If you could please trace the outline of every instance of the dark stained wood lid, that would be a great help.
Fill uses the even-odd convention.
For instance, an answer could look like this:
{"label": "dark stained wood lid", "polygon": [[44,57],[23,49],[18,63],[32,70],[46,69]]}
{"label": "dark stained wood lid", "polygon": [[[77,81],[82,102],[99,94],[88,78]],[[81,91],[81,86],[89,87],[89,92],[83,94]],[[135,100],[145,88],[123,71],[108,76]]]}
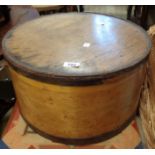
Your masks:
{"label": "dark stained wood lid", "polygon": [[119,72],[133,67],[140,63],[148,56],[151,45],[150,40],[144,30],[138,26],[130,22],[109,16],[87,13],[68,13],[64,14],[59,14],[42,17],[23,24],[9,31],[3,40],[3,45],[4,55],[7,60],[15,69],[32,78],[54,83],[78,84],[81,80],[83,82],[101,80]]}

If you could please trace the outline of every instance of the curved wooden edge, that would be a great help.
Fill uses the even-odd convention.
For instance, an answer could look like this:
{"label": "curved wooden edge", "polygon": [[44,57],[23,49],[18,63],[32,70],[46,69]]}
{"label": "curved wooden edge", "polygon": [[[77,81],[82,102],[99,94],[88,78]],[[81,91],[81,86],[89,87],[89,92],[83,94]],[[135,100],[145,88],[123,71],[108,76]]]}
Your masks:
{"label": "curved wooden edge", "polygon": [[29,78],[31,78],[35,80],[51,84],[55,84],[67,86],[84,86],[99,85],[105,83],[107,79],[108,80],[111,79],[122,74],[124,75],[130,72],[138,67],[139,65],[144,64],[144,66],[148,59],[148,55],[146,58],[137,64],[126,69],[111,73],[111,74],[102,75],[82,76],[58,76],[47,74],[46,75],[41,73],[34,72],[25,68],[24,67],[20,68],[14,64],[10,64],[10,62],[7,63],[17,72],[20,73],[25,76]]}
{"label": "curved wooden edge", "polygon": [[[114,76],[123,72],[129,71],[136,67],[140,64],[144,62],[148,58],[152,44],[150,40],[150,38],[144,30],[143,28],[132,22],[124,19],[120,19],[120,18],[104,14],[87,12],[89,13],[79,13],[82,14],[92,14],[108,16],[114,18],[118,19],[128,23],[138,28],[144,35],[145,36],[148,47],[147,47],[146,51],[148,51],[146,55],[144,57],[140,62],[135,62],[135,64],[132,64],[127,67],[120,70],[105,74],[101,75],[97,75],[79,76],[67,76],[57,75],[46,73],[40,72],[35,70],[34,72],[31,68],[24,65],[17,61],[13,56],[9,54],[9,50],[5,45],[5,43],[4,43],[7,38],[11,37],[12,33],[18,26],[16,26],[8,32],[5,36],[2,41],[2,46],[4,51],[4,57],[12,67],[13,68],[18,72],[19,72],[24,75],[33,79],[49,83],[64,85],[76,86],[83,85],[94,85],[103,83],[102,81],[107,79],[110,78],[114,77]],[[66,13],[60,13],[62,14],[57,14],[54,16],[58,16]],[[76,13],[67,13],[68,14],[78,14]],[[28,22],[32,22],[34,20],[32,20]],[[45,17],[41,17],[39,18],[43,18]],[[51,15],[46,15],[49,16]]]}
{"label": "curved wooden edge", "polygon": [[54,142],[61,143],[69,145],[85,145],[97,143],[107,140],[115,136],[123,131],[131,122],[135,117],[136,116],[136,112],[135,112],[130,116],[128,120],[127,120],[121,125],[117,128],[112,131],[99,135],[98,135],[95,137],[86,138],[82,139],[78,138],[80,139],[69,139],[61,137],[54,136],[46,133],[42,131],[33,125],[28,121],[26,119],[23,115],[19,107],[20,113],[21,115],[24,120],[29,126],[31,128],[37,133],[41,136],[43,136],[43,137],[53,141]]}

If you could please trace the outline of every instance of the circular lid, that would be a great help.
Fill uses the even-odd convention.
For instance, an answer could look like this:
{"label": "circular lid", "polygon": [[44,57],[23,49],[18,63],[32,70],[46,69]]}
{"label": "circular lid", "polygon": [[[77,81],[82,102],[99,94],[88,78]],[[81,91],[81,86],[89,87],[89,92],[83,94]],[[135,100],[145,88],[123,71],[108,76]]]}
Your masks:
{"label": "circular lid", "polygon": [[149,53],[150,47],[150,40],[144,30],[138,26],[130,22],[109,16],[87,13],[68,13],[64,14],[59,14],[42,17],[31,21],[21,25],[8,32],[3,41],[4,56],[13,67],[24,74],[30,77],[47,82],[73,84],[86,83],[89,81],[97,81],[119,72],[123,70],[131,68],[145,59]]}

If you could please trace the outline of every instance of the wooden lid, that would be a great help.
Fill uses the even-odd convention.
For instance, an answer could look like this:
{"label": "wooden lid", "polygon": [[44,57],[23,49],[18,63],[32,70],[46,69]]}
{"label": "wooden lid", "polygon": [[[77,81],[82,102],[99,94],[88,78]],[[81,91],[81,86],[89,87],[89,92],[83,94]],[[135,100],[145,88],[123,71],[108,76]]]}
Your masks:
{"label": "wooden lid", "polygon": [[143,61],[149,53],[151,45],[150,40],[144,30],[138,26],[130,22],[109,16],[87,13],[67,13],[65,14],[59,14],[42,17],[23,24],[10,31],[5,37],[3,41],[4,56],[13,67],[17,70],[30,77],[47,82],[73,84],[80,82],[86,83],[88,81],[94,81],[109,77],[114,74],[132,67]]}

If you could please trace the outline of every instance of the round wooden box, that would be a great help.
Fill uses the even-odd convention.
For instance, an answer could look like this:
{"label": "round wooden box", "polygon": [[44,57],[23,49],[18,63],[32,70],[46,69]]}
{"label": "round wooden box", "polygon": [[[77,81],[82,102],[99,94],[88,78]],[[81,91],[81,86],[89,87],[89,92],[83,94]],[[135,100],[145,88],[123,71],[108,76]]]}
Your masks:
{"label": "round wooden box", "polygon": [[70,13],[68,14],[62,14],[47,16],[28,22],[19,26],[8,32],[3,41],[4,55],[9,64],[11,74],[14,86],[20,107],[21,113],[26,121],[37,131],[43,135],[60,142],[74,144],[83,144],[96,142],[107,138],[119,132],[130,122],[136,111],[142,85],[144,80],[145,72],[145,66],[151,45],[148,37],[144,30],[132,23],[116,18],[103,15],[84,13]]}

